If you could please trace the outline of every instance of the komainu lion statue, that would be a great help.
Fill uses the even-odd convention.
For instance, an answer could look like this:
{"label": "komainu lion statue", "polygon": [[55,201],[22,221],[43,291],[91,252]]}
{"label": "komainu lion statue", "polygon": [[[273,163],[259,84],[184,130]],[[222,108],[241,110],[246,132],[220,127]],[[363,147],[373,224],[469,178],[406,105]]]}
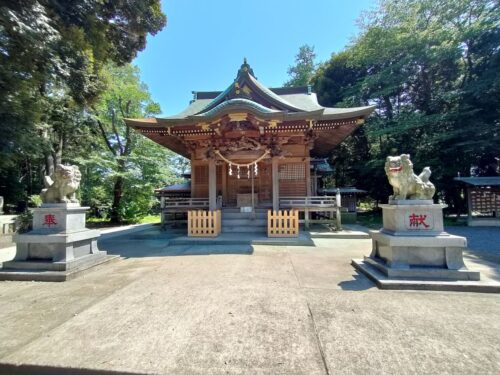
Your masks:
{"label": "komainu lion statue", "polygon": [[76,192],[80,185],[81,175],[78,166],[66,166],[58,163],[52,176],[45,176],[44,183],[46,188],[41,191],[40,196],[44,204],[45,203],[79,203],[76,197]]}
{"label": "komainu lion statue", "polygon": [[420,175],[415,175],[413,171],[413,165],[408,154],[403,154],[399,156],[387,156],[385,164],[385,169],[389,182],[392,186],[394,195],[390,196],[389,200],[421,199],[426,200],[432,199],[435,193],[435,187],[429,180],[431,173],[430,167],[425,167]]}

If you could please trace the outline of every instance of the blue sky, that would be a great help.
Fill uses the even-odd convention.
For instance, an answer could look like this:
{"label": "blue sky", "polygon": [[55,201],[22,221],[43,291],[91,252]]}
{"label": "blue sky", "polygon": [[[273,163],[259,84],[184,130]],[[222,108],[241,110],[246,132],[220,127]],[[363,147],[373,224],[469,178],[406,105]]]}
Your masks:
{"label": "blue sky", "polygon": [[307,44],[314,45],[318,63],[327,60],[332,53],[342,50],[357,33],[356,21],[363,11],[374,8],[376,0],[249,0],[245,1],[235,0],[171,0],[162,2],[162,8],[168,19],[166,27],[154,37],[149,37],[146,49],[133,61],[141,69],[141,78],[148,86],[154,100],[160,103],[164,115],[175,114],[184,109],[192,98],[191,91],[207,91],[224,90],[234,79],[245,56],[259,80],[268,87],[280,87],[288,78],[287,69],[292,64],[300,46]]}

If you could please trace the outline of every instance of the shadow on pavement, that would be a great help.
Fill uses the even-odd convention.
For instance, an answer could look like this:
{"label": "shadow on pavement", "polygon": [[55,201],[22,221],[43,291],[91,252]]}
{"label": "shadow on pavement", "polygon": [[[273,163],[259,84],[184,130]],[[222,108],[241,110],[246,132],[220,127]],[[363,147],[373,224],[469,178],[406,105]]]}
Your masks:
{"label": "shadow on pavement", "polygon": [[70,368],[50,366],[28,365],[0,364],[0,374],[19,375],[119,375],[138,375],[144,373],[106,370],[88,369],[84,369]]}
{"label": "shadow on pavement", "polygon": [[376,288],[375,284],[365,276],[356,272],[352,275],[354,280],[343,281],[337,284],[342,290],[351,291],[358,291],[367,290],[372,288]]}
{"label": "shadow on pavement", "polygon": [[159,257],[166,256],[205,255],[230,254],[235,254],[248,255],[253,253],[253,246],[248,243],[242,243],[228,244],[215,242],[206,244],[194,242],[188,244],[170,245],[170,241],[174,239],[185,235],[185,231],[162,231],[156,228],[152,228],[143,231],[112,238],[99,240],[98,245],[100,249],[108,252],[108,254],[117,255],[126,258]]}

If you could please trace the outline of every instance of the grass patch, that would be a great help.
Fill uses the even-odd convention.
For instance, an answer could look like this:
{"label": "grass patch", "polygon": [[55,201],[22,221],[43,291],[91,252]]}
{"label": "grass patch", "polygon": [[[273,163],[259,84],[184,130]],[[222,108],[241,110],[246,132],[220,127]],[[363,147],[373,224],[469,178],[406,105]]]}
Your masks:
{"label": "grass patch", "polygon": [[[109,218],[99,218],[91,217],[86,220],[86,226],[89,228],[101,228],[130,225],[131,223],[124,222],[120,224],[115,223],[111,223]],[[147,215],[141,218],[138,222],[133,224],[158,224],[161,222],[161,218],[159,214],[157,215]]]}
{"label": "grass patch", "polygon": [[447,226],[462,227],[467,226],[467,219],[465,218],[458,218],[458,219],[455,217],[446,217],[445,215],[444,220],[444,224],[445,228]]}
{"label": "grass patch", "polygon": [[371,229],[378,229],[382,228],[382,211],[380,210],[372,210],[374,211],[360,212],[357,215],[357,224],[359,224]]}
{"label": "grass patch", "polygon": [[90,217],[92,218],[87,218],[86,223],[86,227],[94,229],[110,227],[117,226],[117,224],[115,223],[111,223],[109,219],[110,218],[100,218]]}
{"label": "grass patch", "polygon": [[161,218],[159,214],[157,215],[147,215],[140,219],[139,223],[142,224],[156,224],[161,222]]}

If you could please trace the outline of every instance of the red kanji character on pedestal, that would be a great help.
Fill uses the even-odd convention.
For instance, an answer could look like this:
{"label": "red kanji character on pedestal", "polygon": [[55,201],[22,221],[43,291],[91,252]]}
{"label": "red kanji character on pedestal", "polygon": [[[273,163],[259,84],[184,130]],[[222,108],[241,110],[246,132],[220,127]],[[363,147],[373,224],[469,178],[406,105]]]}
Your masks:
{"label": "red kanji character on pedestal", "polygon": [[45,226],[46,225],[50,228],[51,225],[57,225],[56,218],[55,220],[55,215],[51,214],[46,214],[44,217],[44,221],[43,225]]}
{"label": "red kanji character on pedestal", "polygon": [[422,225],[426,228],[430,227],[429,226],[425,221],[427,217],[427,215],[417,215],[413,213],[414,214],[409,215],[409,221],[410,227],[417,227],[417,228],[421,225]]}

